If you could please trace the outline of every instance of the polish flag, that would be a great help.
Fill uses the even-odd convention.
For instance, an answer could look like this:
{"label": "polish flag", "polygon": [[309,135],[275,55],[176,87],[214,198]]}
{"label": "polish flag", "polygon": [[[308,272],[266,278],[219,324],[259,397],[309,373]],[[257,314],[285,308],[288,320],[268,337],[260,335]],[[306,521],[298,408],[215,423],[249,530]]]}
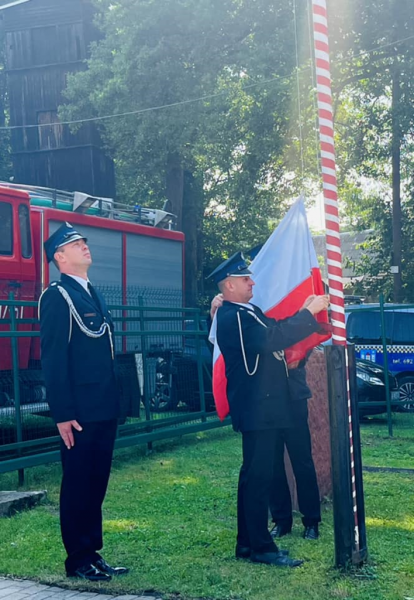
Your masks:
{"label": "polish flag", "polygon": [[[253,289],[254,294],[251,302],[260,308],[268,316],[279,320],[292,316],[299,310],[310,295],[321,295],[325,293],[317,258],[307,221],[304,200],[301,196],[295,202],[278,226],[261,249],[249,267],[252,272],[252,277],[256,284]],[[222,420],[230,413],[227,397],[227,383],[224,360],[217,343],[216,334],[217,324],[215,315],[208,339],[214,344],[213,363],[213,392],[218,416]],[[303,359],[312,348],[331,337],[327,310],[315,316],[325,333],[314,333],[285,351],[286,362],[291,365]]]}

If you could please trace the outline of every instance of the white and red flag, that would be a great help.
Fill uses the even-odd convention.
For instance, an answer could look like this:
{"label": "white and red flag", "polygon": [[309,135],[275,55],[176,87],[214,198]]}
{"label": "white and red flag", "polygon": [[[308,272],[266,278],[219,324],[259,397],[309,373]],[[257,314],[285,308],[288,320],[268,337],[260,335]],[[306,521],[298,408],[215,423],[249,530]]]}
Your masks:
{"label": "white and red flag", "polygon": [[[279,320],[292,316],[301,308],[308,297],[315,294],[320,295],[325,293],[317,258],[307,221],[304,200],[301,196],[295,202],[260,251],[249,267],[252,272],[252,277],[256,284],[253,289],[254,294],[251,302],[260,308],[268,316]],[[227,397],[227,383],[224,360],[216,340],[216,315],[210,329],[209,340],[214,344],[213,363],[213,393],[218,415],[222,421],[230,413]],[[295,345],[285,350],[285,357],[288,365],[303,359],[312,348],[330,338],[327,312],[325,311],[315,316],[322,328],[326,325],[326,333],[314,333]]]}

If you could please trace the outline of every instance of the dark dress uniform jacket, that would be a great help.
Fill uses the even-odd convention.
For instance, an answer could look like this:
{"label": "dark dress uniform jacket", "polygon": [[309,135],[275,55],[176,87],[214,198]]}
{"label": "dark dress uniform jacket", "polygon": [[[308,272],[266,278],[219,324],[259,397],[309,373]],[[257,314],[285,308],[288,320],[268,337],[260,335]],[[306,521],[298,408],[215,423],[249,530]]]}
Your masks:
{"label": "dark dress uniform jacket", "polygon": [[[225,361],[227,382],[227,393],[234,430],[243,432],[292,426],[290,406],[291,399],[288,379],[289,375],[284,357],[281,351],[319,330],[319,325],[310,312],[306,309],[287,319],[279,321],[266,317],[260,309],[252,305],[247,306],[225,301],[217,313],[217,341]],[[243,347],[248,370],[251,375],[247,374],[243,352]],[[257,318],[266,325],[262,325]],[[273,352],[278,352],[276,357]]]}
{"label": "dark dress uniform jacket", "polygon": [[42,296],[39,305],[41,329],[41,358],[47,393],[47,398],[55,423],[76,420],[81,423],[105,421],[117,418],[119,413],[119,401],[110,342],[108,333],[98,338],[88,337],[70,315],[68,304],[59,291],[57,285],[63,287],[68,293],[85,326],[92,331],[97,331],[106,320],[113,331],[113,323],[102,295],[95,289],[93,297],[72,277],[62,274],[61,281],[52,283]]}

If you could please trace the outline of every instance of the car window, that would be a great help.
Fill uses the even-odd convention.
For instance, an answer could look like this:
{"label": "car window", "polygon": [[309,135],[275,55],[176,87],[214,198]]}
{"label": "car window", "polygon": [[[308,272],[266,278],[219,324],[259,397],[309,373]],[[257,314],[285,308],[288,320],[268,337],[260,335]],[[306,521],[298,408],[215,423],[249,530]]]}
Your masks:
{"label": "car window", "polygon": [[23,258],[31,258],[32,254],[31,232],[30,225],[30,214],[28,206],[21,204],[19,207],[19,222],[21,241],[21,252]]}
{"label": "car window", "polygon": [[392,339],[392,343],[397,344],[414,344],[414,313],[394,312],[394,322]]}
{"label": "car window", "polygon": [[0,255],[12,256],[13,252],[13,230],[12,211],[12,207],[10,203],[6,203],[0,202]]}
{"label": "car window", "polygon": [[[358,344],[382,344],[381,327],[381,317],[379,311],[371,311],[366,310],[349,314],[347,322],[347,339],[351,342]],[[385,312],[386,336],[387,341],[391,343],[394,317],[395,313]]]}

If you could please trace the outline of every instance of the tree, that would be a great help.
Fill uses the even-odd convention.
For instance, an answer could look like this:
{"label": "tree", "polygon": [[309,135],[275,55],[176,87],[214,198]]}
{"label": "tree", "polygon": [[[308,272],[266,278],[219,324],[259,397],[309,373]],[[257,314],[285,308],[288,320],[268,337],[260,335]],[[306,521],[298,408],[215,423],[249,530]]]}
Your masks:
{"label": "tree", "polygon": [[287,192],[291,193],[299,183],[287,181],[285,174],[296,149],[286,152],[289,131],[292,96],[291,78],[295,54],[291,6],[282,0],[270,3],[266,0],[96,0],[97,22],[103,33],[103,39],[93,46],[87,70],[69,77],[67,94],[68,104],[61,111],[61,118],[83,118],[130,112],[137,114],[101,121],[102,132],[109,151],[116,163],[119,195],[129,202],[145,204],[168,201],[170,210],[178,215],[178,226],[187,234],[186,286],[190,302],[194,302],[198,291],[196,274],[202,280],[203,249],[206,247],[207,265],[241,245],[249,247],[266,237],[271,222],[279,216]]}
{"label": "tree", "polygon": [[339,136],[339,161],[342,184],[352,177],[389,185],[391,204],[383,197],[377,196],[378,207],[372,206],[371,220],[376,219],[376,232],[383,231],[372,240],[376,258],[370,264],[367,284],[370,280],[376,290],[381,280],[387,290],[390,277],[389,270],[391,264],[399,268],[394,277],[392,299],[397,302],[401,302],[412,287],[411,274],[405,254],[412,246],[413,234],[406,228],[406,219],[410,220],[411,209],[406,191],[412,185],[412,173],[406,168],[412,161],[412,138],[414,131],[414,92],[412,83],[414,74],[414,47],[411,39],[414,34],[414,18],[411,3],[406,0],[354,0],[348,3],[341,5],[332,17],[334,45],[334,79],[336,83],[336,119]]}
{"label": "tree", "polygon": [[[0,27],[0,127],[7,126],[8,106],[7,85],[4,57],[4,35]],[[8,181],[12,173],[10,149],[10,136],[8,131],[4,130],[0,131],[0,181]]]}

